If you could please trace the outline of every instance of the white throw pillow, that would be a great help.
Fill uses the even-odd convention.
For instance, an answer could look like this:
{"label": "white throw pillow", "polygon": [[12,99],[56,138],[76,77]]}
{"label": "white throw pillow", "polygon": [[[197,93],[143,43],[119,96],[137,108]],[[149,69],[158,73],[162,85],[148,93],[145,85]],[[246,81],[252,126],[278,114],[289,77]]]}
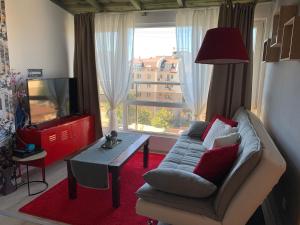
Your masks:
{"label": "white throw pillow", "polygon": [[231,133],[237,132],[237,128],[235,127],[231,127],[231,126],[226,124],[220,120],[218,118],[213,124],[204,140],[203,145],[208,149],[212,149],[213,147],[214,142],[216,138],[227,135]]}
{"label": "white throw pillow", "polygon": [[228,146],[232,145],[237,144],[240,138],[240,134],[238,133],[231,133],[229,134],[224,136],[218,137],[214,140],[213,147],[214,148],[219,148]]}

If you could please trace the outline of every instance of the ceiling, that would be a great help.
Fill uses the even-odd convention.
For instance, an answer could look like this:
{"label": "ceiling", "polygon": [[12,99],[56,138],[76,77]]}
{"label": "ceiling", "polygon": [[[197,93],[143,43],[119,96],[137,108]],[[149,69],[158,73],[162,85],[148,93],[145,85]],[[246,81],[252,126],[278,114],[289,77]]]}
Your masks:
{"label": "ceiling", "polygon": [[[83,13],[90,12],[115,12],[138,11],[158,10],[167,9],[174,9],[187,7],[188,8],[202,7],[215,6],[220,5],[225,0],[49,0],[51,1],[73,14]],[[233,0],[233,2],[248,2],[252,0]],[[260,0],[257,2],[266,2],[272,0]]]}

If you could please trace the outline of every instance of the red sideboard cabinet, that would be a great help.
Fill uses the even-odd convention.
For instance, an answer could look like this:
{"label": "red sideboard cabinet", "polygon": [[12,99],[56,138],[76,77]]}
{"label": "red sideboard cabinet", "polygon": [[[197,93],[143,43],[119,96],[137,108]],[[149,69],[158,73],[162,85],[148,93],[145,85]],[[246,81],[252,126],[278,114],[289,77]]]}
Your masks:
{"label": "red sideboard cabinet", "polygon": [[44,149],[47,153],[46,158],[42,161],[37,162],[32,165],[34,166],[41,167],[45,167],[58,160],[62,160],[67,156],[79,150],[95,141],[94,117],[89,115],[76,115],[51,121],[38,125],[34,127],[19,129],[17,132],[18,137],[26,144],[34,144],[38,147]]}

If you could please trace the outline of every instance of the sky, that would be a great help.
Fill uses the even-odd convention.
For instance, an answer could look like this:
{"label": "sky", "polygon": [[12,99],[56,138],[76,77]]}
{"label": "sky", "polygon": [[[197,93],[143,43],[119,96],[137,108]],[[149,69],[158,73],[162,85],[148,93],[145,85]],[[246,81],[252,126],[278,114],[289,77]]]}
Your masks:
{"label": "sky", "polygon": [[147,58],[153,56],[172,55],[172,53],[175,49],[176,45],[176,27],[162,27],[160,28],[136,28],[134,36],[134,57],[137,58],[141,57],[142,58]]}

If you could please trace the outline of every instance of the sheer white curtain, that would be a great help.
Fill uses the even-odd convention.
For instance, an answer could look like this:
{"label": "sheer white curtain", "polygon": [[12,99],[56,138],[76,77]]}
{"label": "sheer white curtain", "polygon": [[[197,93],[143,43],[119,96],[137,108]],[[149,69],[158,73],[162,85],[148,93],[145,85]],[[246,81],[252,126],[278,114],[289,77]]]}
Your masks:
{"label": "sheer white curtain", "polygon": [[178,11],[176,15],[176,32],[177,52],[179,59],[179,67],[178,67],[181,86],[185,100],[188,106],[193,112],[195,119],[197,119],[206,107],[207,98],[212,70],[212,66],[203,64],[199,64],[193,63],[196,57],[201,44],[207,30],[211,28],[217,27],[219,11],[219,8],[208,8],[204,9],[199,9],[195,10],[191,9],[183,9]]}
{"label": "sheer white curtain", "polygon": [[95,34],[96,58],[97,74],[99,78],[101,86],[108,101],[110,106],[109,113],[109,130],[117,130],[117,119],[116,108],[127,96],[130,87],[131,79],[131,73],[133,54],[134,27],[135,19],[134,14],[128,13],[123,14],[97,14],[95,17]]}

